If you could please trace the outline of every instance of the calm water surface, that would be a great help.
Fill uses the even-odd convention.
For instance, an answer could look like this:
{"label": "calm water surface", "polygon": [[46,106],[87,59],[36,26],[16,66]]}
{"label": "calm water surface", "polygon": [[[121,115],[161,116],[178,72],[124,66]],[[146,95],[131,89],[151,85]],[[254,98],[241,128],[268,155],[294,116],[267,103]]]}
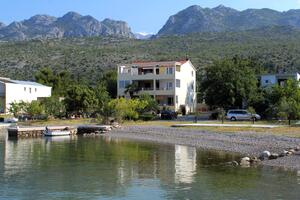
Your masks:
{"label": "calm water surface", "polygon": [[136,142],[103,138],[72,138],[68,137],[48,139],[44,138],[11,140],[7,139],[6,133],[0,133],[0,199],[149,199],[153,200],[158,199],[300,199],[300,173],[266,168],[237,168],[225,166],[224,163],[239,158],[238,155],[197,150],[196,148],[177,145],[167,145]]}

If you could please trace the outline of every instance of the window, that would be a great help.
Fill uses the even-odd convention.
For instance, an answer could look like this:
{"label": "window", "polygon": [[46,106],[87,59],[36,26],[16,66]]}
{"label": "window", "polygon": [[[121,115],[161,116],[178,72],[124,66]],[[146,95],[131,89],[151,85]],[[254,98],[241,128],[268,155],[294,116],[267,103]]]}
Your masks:
{"label": "window", "polygon": [[176,65],[176,71],[179,72],[181,71],[181,66],[180,65]]}
{"label": "window", "polygon": [[192,78],[194,75],[194,71],[191,71]]}
{"label": "window", "polygon": [[173,74],[173,67],[168,67],[167,70],[167,74]]}
{"label": "window", "polygon": [[125,81],[119,81],[119,88],[125,88]]}
{"label": "window", "polygon": [[24,87],[24,91],[26,92],[26,87]]}
{"label": "window", "polygon": [[269,80],[265,80],[265,83],[268,84],[269,82]]}
{"label": "window", "polygon": [[123,89],[122,88],[124,89],[125,88],[129,85],[130,85],[130,81],[126,80],[126,81],[121,80],[120,82],[119,80],[119,88]]}
{"label": "window", "polygon": [[171,106],[174,104],[173,99],[174,101],[173,97],[168,97],[168,105]]}
{"label": "window", "polygon": [[35,92],[37,92],[37,88],[35,88]]}
{"label": "window", "polygon": [[176,87],[179,88],[180,88],[180,80],[178,79],[176,79]]}
{"label": "window", "polygon": [[129,85],[131,84],[129,80],[126,80],[125,83],[125,88]]}
{"label": "window", "polygon": [[173,83],[172,82],[168,82],[167,86],[167,90],[169,90],[173,88]]}
{"label": "window", "polygon": [[192,82],[191,87],[192,90],[194,90],[194,82]]}
{"label": "window", "polygon": [[178,104],[178,95],[176,95],[176,104]]}
{"label": "window", "polygon": [[158,80],[156,80],[156,89],[159,90],[160,88],[160,81]]}
{"label": "window", "polygon": [[33,92],[32,91],[32,88],[29,88],[29,93]]}
{"label": "window", "polygon": [[158,67],[157,69],[156,67],[156,74],[159,75],[159,71],[160,72]]}

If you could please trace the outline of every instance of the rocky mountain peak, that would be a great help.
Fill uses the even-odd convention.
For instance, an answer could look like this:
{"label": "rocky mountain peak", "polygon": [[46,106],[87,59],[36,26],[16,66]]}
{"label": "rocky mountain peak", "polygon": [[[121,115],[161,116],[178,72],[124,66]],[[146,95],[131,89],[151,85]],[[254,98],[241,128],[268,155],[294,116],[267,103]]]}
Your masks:
{"label": "rocky mountain peak", "polygon": [[6,25],[4,23],[0,22],[0,29],[5,27]]}
{"label": "rocky mountain peak", "polygon": [[79,13],[71,11],[72,12],[69,12],[62,16],[60,19],[65,20],[77,20],[81,18],[83,16],[79,14]]}
{"label": "rocky mountain peak", "polygon": [[170,17],[162,29],[158,32],[158,36],[169,35],[179,35],[198,32],[214,32],[237,31],[241,31],[271,26],[293,26],[300,29],[300,10],[294,10],[286,12],[281,12],[270,9],[248,9],[243,11],[239,11],[232,8],[221,5],[214,8],[202,8],[199,6],[194,5],[185,9]]}
{"label": "rocky mountain peak", "polygon": [[222,13],[226,12],[228,13],[231,12],[238,12],[238,11],[232,8],[228,7],[225,6],[221,4],[221,5],[218,6],[210,10],[212,10],[220,12],[224,12]]}
{"label": "rocky mountain peak", "polygon": [[34,16],[29,19],[24,21],[25,24],[40,25],[49,25],[56,21],[56,18],[48,15],[36,15]]}
{"label": "rocky mountain peak", "polygon": [[102,36],[108,36],[125,37],[132,38],[133,34],[130,28],[126,22],[121,21],[117,21],[110,19],[106,19],[102,22],[99,21],[91,16],[83,16],[78,13],[74,12],[68,12],[68,13],[59,18],[54,17],[47,15],[36,15],[27,20],[19,22],[13,22],[8,26],[1,28],[0,33],[0,40],[21,40],[50,38],[73,37],[79,37]]}

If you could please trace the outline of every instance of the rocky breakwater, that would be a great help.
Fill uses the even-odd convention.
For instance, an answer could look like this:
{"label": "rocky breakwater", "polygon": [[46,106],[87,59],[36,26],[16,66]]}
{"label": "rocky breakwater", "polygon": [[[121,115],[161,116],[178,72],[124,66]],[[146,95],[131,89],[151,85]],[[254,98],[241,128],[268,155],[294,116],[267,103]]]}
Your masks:
{"label": "rocky breakwater", "polygon": [[117,123],[114,123],[110,125],[84,125],[78,126],[77,130],[77,134],[80,135],[87,136],[103,134],[107,133],[112,130],[120,127],[121,126]]}
{"label": "rocky breakwater", "polygon": [[272,153],[269,151],[264,151],[258,156],[260,157],[243,157],[240,161],[239,163],[236,161],[231,162],[233,163],[231,164],[236,166],[238,164],[243,167],[249,167],[252,165],[256,165],[261,162],[264,161],[269,160],[273,160],[287,156],[291,156],[299,153],[296,152],[300,152],[300,147],[295,147],[297,148],[291,148],[287,150],[284,150],[280,153]]}

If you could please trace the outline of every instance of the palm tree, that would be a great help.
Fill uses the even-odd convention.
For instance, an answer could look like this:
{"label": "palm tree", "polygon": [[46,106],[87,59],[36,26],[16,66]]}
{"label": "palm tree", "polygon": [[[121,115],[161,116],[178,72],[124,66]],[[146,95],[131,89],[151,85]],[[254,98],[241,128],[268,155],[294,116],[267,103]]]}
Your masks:
{"label": "palm tree", "polygon": [[133,82],[133,83],[126,86],[125,94],[129,94],[131,99],[132,98],[133,98],[134,93],[139,92],[140,90],[137,83],[135,82]]}

